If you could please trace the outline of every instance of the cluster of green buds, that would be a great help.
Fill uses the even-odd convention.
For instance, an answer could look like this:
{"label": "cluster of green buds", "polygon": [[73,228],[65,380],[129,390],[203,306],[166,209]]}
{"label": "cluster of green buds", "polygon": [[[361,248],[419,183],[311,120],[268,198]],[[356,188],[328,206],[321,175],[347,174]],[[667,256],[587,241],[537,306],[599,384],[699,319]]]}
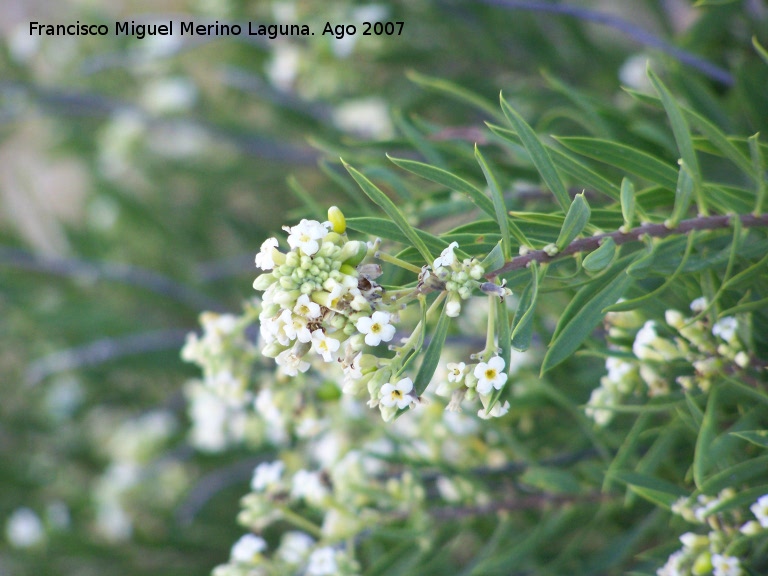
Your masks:
{"label": "cluster of green buds", "polygon": [[461,313],[461,300],[468,300],[476,290],[482,286],[481,281],[485,272],[483,266],[474,258],[459,260],[454,251],[458,246],[458,242],[452,242],[433,263],[431,273],[427,268],[422,275],[422,281],[428,284],[434,284],[441,289],[447,292],[446,313],[448,317],[457,317]]}

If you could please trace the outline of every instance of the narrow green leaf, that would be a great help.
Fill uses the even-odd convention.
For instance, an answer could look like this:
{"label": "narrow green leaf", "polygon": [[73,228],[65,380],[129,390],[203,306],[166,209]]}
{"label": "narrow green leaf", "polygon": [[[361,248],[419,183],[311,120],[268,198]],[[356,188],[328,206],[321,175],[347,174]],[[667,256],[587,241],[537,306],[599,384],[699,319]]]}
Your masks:
{"label": "narrow green leaf", "polygon": [[485,159],[476,144],[475,147],[475,156],[483,172],[489,187],[494,207],[495,216],[500,229],[502,246],[502,251],[506,260],[510,259],[512,255],[511,241],[507,215],[507,209],[504,201],[503,194],[496,180]]}
{"label": "narrow green leaf", "polygon": [[695,186],[694,177],[689,168],[685,160],[680,160],[680,166],[677,184],[675,194],[675,200],[672,213],[669,219],[665,221],[665,225],[669,228],[675,228],[679,223],[683,219],[687,216],[693,196]]}
{"label": "narrow green leaf", "polygon": [[590,208],[585,198],[584,192],[576,195],[568,210],[558,238],[555,243],[558,250],[562,251],[582,232],[589,221],[590,215]]}
{"label": "narrow green leaf", "polygon": [[513,322],[514,329],[511,334],[511,347],[519,352],[523,352],[529,348],[532,339],[534,314],[538,295],[539,275],[538,266],[535,261],[531,263],[531,282],[526,287],[521,295],[516,313]]}
{"label": "narrow green leaf", "polygon": [[[499,349],[499,355],[504,361],[505,368],[508,374],[510,365],[511,351],[510,321],[508,311],[504,302],[492,297],[493,305],[491,312],[496,314],[496,321]],[[508,378],[506,384],[499,390],[494,391],[486,408],[486,414],[490,413],[496,403],[509,394],[509,390],[511,390],[511,379]]]}
{"label": "narrow green leaf", "polygon": [[[437,167],[411,160],[395,158],[388,156],[389,160],[399,167],[433,182],[443,185],[451,189],[465,194],[477,207],[488,215],[495,219],[496,213],[493,201],[482,191],[467,181],[447,171]],[[507,218],[508,225],[511,233],[520,245],[531,245],[527,238],[511,219]]]}
{"label": "narrow green leaf", "polygon": [[481,210],[490,216],[495,218],[495,213],[493,203],[482,191],[467,181],[441,168],[413,160],[395,158],[387,155],[388,159],[399,167],[405,170],[453,190],[463,193]]}
{"label": "narrow green leaf", "polygon": [[[575,352],[588,337],[603,318],[605,308],[613,304],[621,297],[632,282],[632,278],[622,268],[603,288],[596,292],[594,283],[584,286],[568,306],[556,329],[556,335],[551,341],[540,370],[542,374],[562,362]],[[576,302],[585,302],[574,310]],[[563,323],[563,317],[568,319]]]}
{"label": "narrow green leaf", "polygon": [[756,216],[760,216],[762,212],[768,190],[768,186],[766,184],[765,169],[762,156],[759,149],[759,133],[756,133],[748,139],[751,156],[754,169],[757,188],[757,196],[753,213]]}
{"label": "narrow green leaf", "polygon": [[361,188],[372,201],[381,207],[397,226],[413,246],[417,249],[428,264],[432,263],[434,259],[431,253],[417,233],[415,229],[409,224],[400,210],[393,202],[364,175],[342,160],[343,165],[352,176]]}
{"label": "narrow green leaf", "polygon": [[500,96],[500,100],[503,113],[517,133],[529,154],[534,165],[539,172],[545,184],[555,196],[563,212],[567,212],[570,202],[568,193],[550,157],[545,148],[534,131],[512,107]]}
{"label": "narrow green leaf", "polygon": [[444,346],[450,320],[446,313],[446,307],[444,304],[437,324],[431,335],[431,339],[428,345],[421,364],[414,380],[414,390],[417,395],[421,395],[425,390],[429,384],[435,372]]}
{"label": "narrow green leaf", "polygon": [[635,188],[633,182],[626,177],[622,179],[621,188],[621,208],[624,221],[624,231],[627,232],[633,227],[636,204]]}
{"label": "narrow green leaf", "polygon": [[[562,172],[568,174],[582,187],[600,192],[614,200],[619,200],[619,187],[575,158],[569,153],[560,150],[545,143],[545,148],[555,164]],[[516,145],[520,144],[520,137],[513,131],[490,123],[486,123],[489,129],[495,134],[507,142]]]}
{"label": "narrow green leaf", "polygon": [[725,488],[738,486],[746,481],[759,476],[763,476],[768,468],[768,455],[763,455],[741,462],[721,471],[707,479],[699,488],[703,493],[713,495]]}
{"label": "narrow green leaf", "polygon": [[700,490],[704,490],[705,480],[705,476],[714,463],[710,455],[710,448],[717,434],[716,423],[716,415],[719,398],[719,387],[714,386],[710,392],[706,409],[698,433],[694,454],[693,465],[692,464],[694,482]]}
{"label": "narrow green leaf", "polygon": [[[409,244],[409,239],[395,223],[386,219],[374,217],[355,217],[351,218],[346,218],[347,227],[362,233],[405,244]],[[416,230],[416,233],[432,252],[438,253],[447,247],[450,242],[449,240],[440,238],[420,230]]]}
{"label": "narrow green leaf", "polygon": [[768,64],[768,50],[761,45],[758,41],[756,36],[753,36],[752,41],[753,46],[756,50],[762,59]]}
{"label": "narrow green leaf", "polygon": [[486,273],[497,270],[503,266],[505,262],[505,259],[502,251],[501,242],[500,240],[485,258],[481,261],[481,265]]}
{"label": "narrow green leaf", "polygon": [[593,273],[600,272],[609,266],[613,261],[617,253],[617,247],[615,241],[610,237],[606,237],[601,243],[600,247],[586,256],[581,264],[587,272]]}
{"label": "narrow green leaf", "polygon": [[648,181],[654,182],[670,190],[674,190],[677,183],[677,170],[668,164],[653,156],[644,152],[616,142],[586,137],[556,137],[556,140],[569,149],[583,155],[613,166],[624,172],[628,172]]}
{"label": "narrow green leaf", "polygon": [[768,430],[755,430],[751,431],[747,431],[731,432],[730,434],[734,435],[760,447],[768,449]]}
{"label": "narrow green leaf", "polygon": [[687,495],[686,491],[674,484],[643,473],[624,471],[619,471],[611,474],[615,479],[629,486],[635,493],[648,500],[670,510],[673,503],[681,497]]}
{"label": "narrow green leaf", "polygon": [[292,174],[287,179],[287,184],[296,197],[303,203],[312,216],[321,221],[325,221],[326,211],[320,207],[318,203],[314,200],[313,195],[308,192]]}
{"label": "narrow green leaf", "polygon": [[[700,181],[700,171],[689,127],[678,104],[670,92],[653,71],[648,66],[647,73],[648,77],[655,89],[659,95],[670,122],[677,145],[679,151],[682,159],[688,167],[691,172],[694,183],[698,184]],[[704,207],[702,206],[700,211],[704,212]]]}
{"label": "narrow green leaf", "polygon": [[464,87],[442,79],[426,76],[411,70],[406,72],[406,77],[411,81],[421,86],[447,95],[461,102],[467,103],[495,118],[499,118],[498,109],[488,100]]}
{"label": "narrow green leaf", "polygon": [[568,470],[564,470],[547,467],[533,466],[525,471],[519,478],[520,482],[542,491],[553,494],[579,494],[581,490],[580,483],[574,474]]}
{"label": "narrow green leaf", "polygon": [[398,129],[415,148],[432,164],[443,166],[445,163],[441,155],[435,148],[436,147],[408,121],[399,110],[394,110],[392,115],[395,124]]}

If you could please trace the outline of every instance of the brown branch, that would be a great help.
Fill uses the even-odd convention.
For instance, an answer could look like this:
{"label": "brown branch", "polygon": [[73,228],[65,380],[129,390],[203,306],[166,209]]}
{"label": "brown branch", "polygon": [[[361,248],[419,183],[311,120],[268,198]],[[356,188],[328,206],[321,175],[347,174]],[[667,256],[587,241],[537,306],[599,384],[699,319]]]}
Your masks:
{"label": "brown branch", "polygon": [[[575,240],[562,251],[553,256],[549,256],[544,250],[535,250],[521,256],[515,257],[500,268],[486,274],[486,278],[490,280],[498,276],[511,271],[525,268],[532,262],[546,263],[579,253],[593,251],[597,249],[605,238],[612,238],[617,245],[640,241],[645,235],[660,238],[678,234],[685,234],[691,231],[700,230],[713,230],[730,228],[732,215],[717,215],[719,216],[699,217],[682,221],[674,228],[667,228],[664,223],[654,224],[645,224],[627,232],[617,231]],[[757,227],[768,227],[768,214],[757,216],[750,214],[738,215],[744,228]]]}
{"label": "brown branch", "polygon": [[602,502],[612,499],[608,494],[592,493],[581,496],[573,496],[546,494],[534,495],[519,497],[509,500],[501,500],[482,505],[470,506],[448,506],[429,509],[429,514],[434,518],[440,520],[453,520],[462,518],[492,515],[500,512],[509,511],[529,510],[533,509],[540,510],[549,508],[555,505],[560,506],[570,504],[576,505],[586,503]]}

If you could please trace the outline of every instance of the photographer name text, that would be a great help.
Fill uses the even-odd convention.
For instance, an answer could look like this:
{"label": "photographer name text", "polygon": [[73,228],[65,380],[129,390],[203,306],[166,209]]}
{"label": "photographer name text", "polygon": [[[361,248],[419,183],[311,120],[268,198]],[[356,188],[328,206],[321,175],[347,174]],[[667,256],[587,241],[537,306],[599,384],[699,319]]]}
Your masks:
{"label": "photographer name text", "polygon": [[[262,24],[250,21],[243,25],[230,23],[221,23],[217,20],[213,23],[203,24],[192,21],[169,21],[161,23],[137,23],[133,21],[115,22],[112,27],[105,24],[86,24],[79,21],[68,24],[51,24],[40,22],[30,22],[30,35],[37,36],[107,36],[111,34],[115,36],[130,36],[139,39],[155,36],[172,36],[177,34],[181,36],[259,36],[271,39],[293,36],[314,36],[315,32],[306,24]],[[332,36],[338,39],[359,34],[366,36],[401,36],[405,22],[399,21],[386,21],[384,22],[364,22],[358,26],[353,24],[335,24],[326,21],[320,36]]]}

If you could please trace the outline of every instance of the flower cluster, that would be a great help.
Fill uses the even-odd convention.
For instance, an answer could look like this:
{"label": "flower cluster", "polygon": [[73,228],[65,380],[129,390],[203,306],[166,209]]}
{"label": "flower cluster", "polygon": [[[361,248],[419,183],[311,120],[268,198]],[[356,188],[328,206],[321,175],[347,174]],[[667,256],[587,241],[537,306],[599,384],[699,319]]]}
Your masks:
{"label": "flower cluster", "polygon": [[485,271],[483,267],[476,259],[472,258],[461,260],[456,256],[455,251],[458,247],[458,242],[452,242],[432,264],[432,273],[442,284],[444,289],[447,293],[446,314],[450,317],[458,317],[461,311],[461,300],[468,300],[480,285],[480,281]]}
{"label": "flower cluster", "polygon": [[666,310],[664,322],[643,319],[635,312],[611,312],[606,317],[611,354],[606,361],[607,375],[601,379],[600,386],[593,391],[586,407],[586,414],[602,426],[608,424],[613,416],[612,408],[619,405],[626,396],[644,388],[650,397],[668,394],[672,389],[671,384],[676,383],[686,390],[698,389],[704,392],[709,391],[715,378],[729,369],[746,369],[751,361],[743,348],[738,334],[739,324],[736,317],[726,316],[711,324],[702,314],[708,307],[705,298],[696,298],[689,307],[696,316],[689,318],[677,310]]}
{"label": "flower cluster", "polygon": [[743,576],[748,573],[744,567],[737,551],[745,551],[749,539],[760,534],[764,535],[768,530],[768,495],[762,496],[749,507],[754,518],[742,524],[742,511],[728,504],[738,497],[734,488],[726,488],[715,497],[700,495],[696,498],[681,498],[673,504],[672,511],[692,523],[708,526],[709,531],[706,535],[688,532],[679,537],[683,547],[671,554],[664,566],[657,571],[657,576],[690,576],[708,574],[715,576]]}
{"label": "flower cluster", "polygon": [[[461,310],[461,302],[470,298],[479,289],[497,299],[511,293],[502,286],[480,282],[484,273],[483,266],[473,258],[457,258],[458,243],[450,243],[432,263],[422,268],[415,287],[386,291],[375,282],[383,270],[369,259],[374,257],[397,264],[404,263],[379,251],[379,240],[372,244],[349,239],[346,234],[346,222],[339,208],[331,207],[328,222],[302,220],[297,226],[285,227],[289,251],[281,252],[277,238],[269,238],[262,245],[255,264],[265,272],[254,281],[254,288],[265,292],[259,317],[263,356],[274,358],[284,376],[294,377],[307,371],[313,363],[340,365],[343,371],[342,391],[354,395],[368,393],[370,407],[379,407],[385,421],[392,419],[397,412],[418,402],[413,380],[403,373],[411,358],[420,352],[425,328],[420,320],[400,346],[393,346],[394,357],[383,357],[372,349],[393,340],[406,303],[418,298],[424,307],[427,293],[440,292],[426,315],[444,303],[446,317],[457,317]],[[504,386],[507,378],[503,359],[486,354],[483,362],[473,366],[465,387],[476,391],[483,403],[482,417],[503,415],[509,405],[490,406],[491,392]]]}

